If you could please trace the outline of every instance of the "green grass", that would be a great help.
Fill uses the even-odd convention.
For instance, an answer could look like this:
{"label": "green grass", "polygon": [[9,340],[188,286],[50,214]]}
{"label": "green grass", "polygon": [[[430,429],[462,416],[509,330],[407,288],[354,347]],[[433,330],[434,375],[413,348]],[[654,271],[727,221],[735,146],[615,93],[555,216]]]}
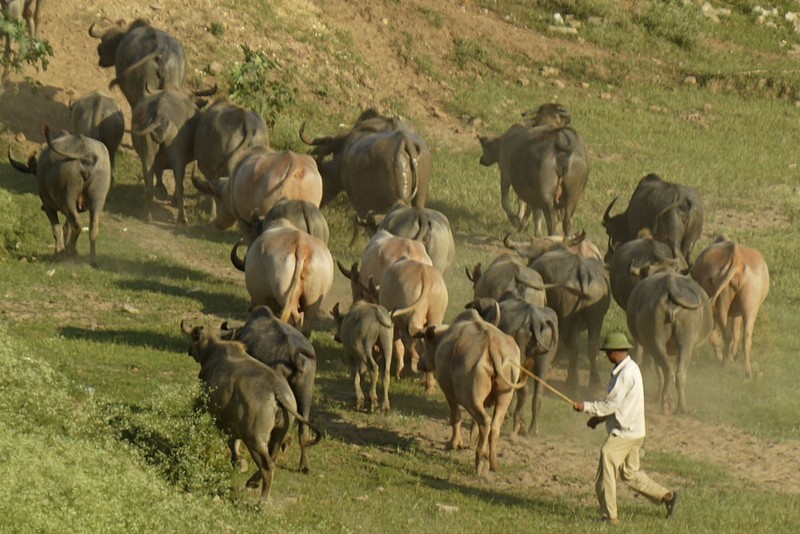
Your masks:
{"label": "green grass", "polygon": [[[197,369],[178,326],[180,319],[207,324],[245,317],[248,299],[241,274],[231,269],[227,258],[237,234],[209,228],[198,194],[189,185],[188,228],[161,221],[149,226],[140,221],[142,197],[139,163],[131,152],[123,151],[98,242],[100,269],[91,269],[82,259],[88,252],[87,236],[81,235],[78,262],[54,263],[52,238],[31,178],[0,162],[0,462],[4,467],[0,501],[0,531],[109,531],[435,532],[453,529],[499,531],[514,525],[561,531],[605,531],[594,519],[596,506],[591,480],[602,433],[587,435],[581,421],[557,400],[546,398],[541,439],[530,440],[530,449],[546,455],[548,446],[569,445],[580,451],[571,461],[585,466],[585,478],[564,476],[560,493],[518,483],[528,462],[510,458],[489,483],[473,477],[473,450],[445,452],[447,407],[441,394],[427,399],[413,380],[393,381],[391,415],[353,413],[353,390],[341,350],[328,328],[313,334],[319,365],[313,415],[327,437],[311,451],[312,474],[299,475],[296,446],[280,458],[273,488],[274,503],[263,510],[243,487],[246,476],[230,469],[223,438],[206,414],[196,411]],[[697,350],[689,373],[688,398],[694,419],[734,427],[765,443],[800,440],[796,319],[800,293],[796,140],[800,115],[791,93],[800,81],[785,50],[800,39],[782,24],[773,30],[755,24],[751,2],[731,2],[732,14],[716,25],[701,18],[697,4],[684,9],[681,2],[620,3],[610,0],[527,2],[475,2],[509,24],[544,32],[553,12],[572,14],[583,23],[578,35],[598,51],[597,56],[567,55],[545,63],[503,54],[499,44],[455,31],[448,50],[427,50],[413,32],[449,28],[448,11],[417,7],[409,12],[420,24],[397,32],[393,49],[425,76],[448,87],[434,102],[465,135],[445,135],[426,117],[408,117],[430,142],[435,160],[429,206],[448,214],[457,240],[456,261],[445,277],[450,295],[449,322],[472,294],[463,268],[491,261],[509,226],[500,208],[498,169],[479,166],[480,146],[473,134],[498,135],[519,119],[520,111],[554,99],[567,106],[589,152],[592,174],[574,223],[605,249],[601,213],[616,195],[622,210],[640,177],[649,172],[698,188],[708,209],[704,234],[695,253],[721,232],[762,251],[769,264],[773,286],[757,322],[753,349],[755,378],[744,380],[739,364],[721,369],[707,345]],[[796,531],[800,526],[795,495],[737,479],[713,458],[693,459],[650,442],[644,468],[656,478],[684,490],[679,517],[665,524],[661,510],[620,490],[623,531]],[[292,2],[254,2],[240,8],[274,35],[312,46],[328,64],[312,70],[294,69],[297,97],[276,116],[272,145],[306,151],[296,135],[303,121],[312,135],[333,134],[339,123],[352,123],[363,102],[382,102],[395,111],[407,111],[402,95],[378,89],[369,95],[352,74],[356,68],[378,78],[346,29],[314,25],[324,10],[297,18]],[[331,252],[346,265],[359,257],[365,238],[350,246],[352,212],[344,196],[323,209],[331,228]],[[537,75],[542,65],[556,66],[566,86],[558,89]],[[625,315],[613,304],[604,329],[625,329]],[[514,62],[530,71],[531,85],[518,85]],[[553,47],[575,43],[575,37],[553,37]],[[699,77],[696,86],[682,84],[688,73]],[[654,377],[646,374],[646,388],[654,389]],[[795,4],[779,1],[784,12]],[[3,135],[0,152],[11,142]]]}

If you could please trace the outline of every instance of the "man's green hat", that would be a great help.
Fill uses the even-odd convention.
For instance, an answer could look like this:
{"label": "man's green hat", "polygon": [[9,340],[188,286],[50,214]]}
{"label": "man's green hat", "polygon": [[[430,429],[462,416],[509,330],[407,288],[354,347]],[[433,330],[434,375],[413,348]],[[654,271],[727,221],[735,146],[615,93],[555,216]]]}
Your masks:
{"label": "man's green hat", "polygon": [[620,332],[612,332],[606,336],[599,350],[607,351],[612,350],[630,350],[632,347],[624,333]]}

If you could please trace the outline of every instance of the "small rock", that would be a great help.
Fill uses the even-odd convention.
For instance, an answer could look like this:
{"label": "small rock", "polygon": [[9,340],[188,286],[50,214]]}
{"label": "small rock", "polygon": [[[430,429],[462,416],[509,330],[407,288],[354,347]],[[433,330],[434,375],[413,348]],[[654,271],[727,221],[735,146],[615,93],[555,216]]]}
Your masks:
{"label": "small rock", "polygon": [[577,35],[578,31],[577,28],[564,26],[556,26],[550,25],[547,30],[552,33],[556,33],[570,35]]}
{"label": "small rock", "polygon": [[580,87],[585,90],[591,89],[590,88],[590,84],[587,82],[582,82],[580,85]]}
{"label": "small rock", "polygon": [[208,66],[206,70],[207,70],[208,74],[215,76],[216,76],[222,73],[223,68],[222,64],[216,61],[212,61]]}
{"label": "small rock", "polygon": [[530,85],[530,81],[528,78],[524,77],[519,77],[516,82],[518,86],[527,87]]}
{"label": "small rock", "polygon": [[693,76],[689,75],[684,78],[683,83],[685,85],[693,86],[697,85],[697,80],[695,76]]}
{"label": "small rock", "polygon": [[601,92],[599,96],[601,100],[611,100],[613,97],[611,93],[607,92]]}
{"label": "small rock", "polygon": [[444,504],[442,503],[436,503],[436,507],[438,511],[446,513],[454,513],[458,511],[459,510],[457,506]]}
{"label": "small rock", "polygon": [[553,80],[553,86],[555,86],[557,88],[562,89],[566,87],[566,83],[561,80],[560,80],[556,79],[558,80]]}
{"label": "small rock", "polygon": [[545,77],[553,77],[559,75],[560,73],[559,69],[554,67],[548,66],[543,66],[540,70],[540,74]]}
{"label": "small rock", "polygon": [[16,141],[21,143],[26,141],[26,136],[21,132],[20,132],[15,135],[15,139]]}
{"label": "small rock", "polygon": [[121,307],[122,310],[128,313],[134,314],[138,314],[139,310],[129,303],[123,303]]}
{"label": "small rock", "polygon": [[55,269],[51,269],[45,272],[46,276],[51,277],[55,274]]}
{"label": "small rock", "polygon": [[369,497],[368,495],[363,495],[355,497],[356,500],[361,501],[366,501],[370,498]]}

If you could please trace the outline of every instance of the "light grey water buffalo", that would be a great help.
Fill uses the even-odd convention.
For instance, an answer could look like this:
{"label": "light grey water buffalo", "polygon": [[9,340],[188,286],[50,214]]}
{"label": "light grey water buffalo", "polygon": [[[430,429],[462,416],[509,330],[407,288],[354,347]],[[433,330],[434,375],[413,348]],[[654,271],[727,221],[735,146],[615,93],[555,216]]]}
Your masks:
{"label": "light grey water buffalo", "polygon": [[544,282],[549,285],[547,289],[547,306],[553,309],[558,317],[560,342],[559,347],[559,354],[566,353],[568,359],[567,388],[574,392],[578,385],[578,358],[577,337],[580,332],[587,330],[587,354],[590,365],[590,385],[598,385],[600,381],[596,363],[603,321],[610,304],[610,295],[608,275],[601,261],[592,258],[586,259],[567,250],[559,249],[544,253],[529,266],[540,273]]}
{"label": "light grey water buffalo", "polygon": [[[459,315],[451,325],[432,324],[422,333],[426,342],[425,365],[428,370],[433,370],[450,408],[451,438],[447,445],[447,449],[457,449],[465,447],[461,434],[461,405],[465,408],[472,417],[479,433],[475,456],[475,468],[478,476],[485,477],[488,471],[498,471],[499,465],[497,457],[500,431],[515,391],[525,386],[525,380],[519,383],[520,373],[520,351],[514,339],[480,317],[476,310],[471,309]],[[487,408],[492,406],[494,410],[490,416]]]}
{"label": "light grey water buffalo", "polygon": [[[526,225],[531,212],[535,211],[535,235],[542,235],[542,218],[546,221],[548,235],[555,235],[558,218],[562,223],[562,234],[570,235],[574,213],[587,183],[589,170],[586,153],[577,132],[569,126],[569,112],[558,104],[543,104],[533,116],[534,125],[513,124],[502,136],[491,138],[479,136],[483,152],[479,163],[488,166],[497,163],[500,169],[501,181],[501,204],[513,226],[521,230]],[[512,186],[520,201],[517,210],[512,209],[509,192]]]}
{"label": "light grey water buffalo", "polygon": [[330,231],[326,220],[317,205],[304,200],[297,200],[284,198],[274,204],[263,217],[259,217],[256,227],[258,235],[273,221],[284,218],[297,228],[321,240],[328,244]]}
{"label": "light grey water buffalo", "polygon": [[[513,337],[524,357],[523,366],[532,372],[542,380],[546,381],[558,348],[558,317],[552,309],[531,304],[512,295],[498,302],[489,298],[481,298],[468,303],[466,307],[476,309],[485,320],[496,325],[503,332]],[[530,381],[528,387],[517,390],[517,401],[513,416],[513,424],[514,432],[521,435],[528,433],[538,435],[544,388],[540,382],[536,381],[531,386]],[[531,405],[531,425],[526,429],[523,413],[530,387],[534,389]]]}
{"label": "light grey water buffalo", "polygon": [[362,254],[360,271],[358,264],[354,264],[349,271],[341,262],[337,262],[340,272],[350,280],[352,293],[354,302],[360,300],[373,300],[375,296],[371,294],[370,284],[379,284],[383,274],[390,265],[402,259],[411,259],[427,265],[433,265],[424,246],[421,242],[396,236],[385,230],[379,230],[371,238]]}
{"label": "light grey water buffalo", "polygon": [[202,181],[193,177],[193,183],[198,190],[213,197],[217,214],[212,222],[218,228],[223,230],[236,223],[242,236],[250,243],[257,235],[256,220],[264,215],[281,199],[305,200],[319,207],[322,197],[323,183],[315,161],[311,157],[290,151],[276,151],[264,146],[253,146],[240,159],[231,176],[213,181]]}
{"label": "light grey water buffalo", "polygon": [[[235,104],[224,98],[219,98],[201,111],[195,141],[195,153],[197,157],[197,166],[206,179],[213,183],[221,178],[232,176],[237,163],[252,146],[269,146],[269,135],[265,120],[257,113]],[[212,202],[211,221],[216,218],[216,202]]]}
{"label": "light grey water buffalo", "polygon": [[[49,129],[45,126],[46,141],[38,157],[30,156],[27,165],[12,158],[10,148],[8,154],[9,161],[16,170],[36,175],[38,193],[42,203],[42,208],[51,224],[55,242],[55,255],[73,256],[77,254],[76,245],[82,228],[78,214],[89,210],[90,218],[89,232],[90,246],[90,261],[93,266],[97,266],[96,244],[101,216],[110,186],[111,170],[107,148],[102,143],[84,136],[65,134],[51,140]],[[62,227],[59,221],[59,213],[65,214],[65,221]]]}
{"label": "light grey water buffalo", "polygon": [[173,90],[157,91],[142,99],[133,110],[131,132],[134,148],[139,156],[141,162],[145,193],[145,219],[151,220],[155,185],[154,178],[161,182],[164,170],[171,170],[175,178],[175,192],[174,199],[178,210],[177,222],[184,225],[187,221],[184,208],[184,179],[186,166],[195,160],[194,141],[199,112],[193,100],[182,92]]}
{"label": "light grey water buffalo", "polygon": [[398,201],[379,223],[373,213],[368,214],[365,220],[357,221],[367,228],[370,233],[374,234],[379,229],[383,229],[397,236],[416,240],[422,242],[435,267],[445,274],[455,258],[455,243],[448,218],[442,213],[433,209],[410,206]]}
{"label": "light grey water buffalo", "polygon": [[373,412],[378,408],[377,383],[381,366],[374,356],[381,355],[383,367],[382,398],[379,411],[386,414],[390,409],[389,394],[394,328],[391,316],[383,306],[363,301],[355,301],[346,314],[340,314],[338,302],[331,312],[336,324],[336,340],[342,343],[349,364],[354,386],[356,400],[355,407],[360,411],[364,406],[364,395],[361,385],[361,379],[369,370],[371,379],[369,411]]}
{"label": "light grey water buffalo", "polygon": [[[224,338],[242,342],[246,347],[247,353],[263,363],[279,371],[281,375],[287,378],[297,404],[297,410],[304,420],[310,420],[310,416],[317,364],[315,349],[308,339],[292,326],[278,319],[267,306],[256,306],[250,312],[245,324],[232,330],[225,322],[221,328]],[[301,453],[299,470],[307,474],[311,470],[306,449],[307,443],[307,425],[303,422],[298,420],[298,441]]]}
{"label": "light grey water buffalo", "polygon": [[298,229],[283,218],[272,222],[249,246],[243,262],[237,255],[237,251],[242,242],[241,238],[231,251],[231,260],[235,267],[245,273],[245,282],[253,306],[267,305],[283,320],[296,327],[307,337],[310,333],[313,320],[317,318],[324,295],[330,290],[333,279],[333,258],[324,242]]}
{"label": "light grey water buffalo", "polygon": [[349,131],[332,136],[311,139],[301,128],[300,137],[305,143],[314,146],[311,152],[318,164],[324,183],[323,206],[343,190],[347,193],[351,203],[359,216],[364,217],[369,212],[385,213],[398,201],[424,208],[429,187],[432,163],[432,156],[424,140],[410,125],[398,118],[383,116],[372,108],[363,112]]}
{"label": "light grey water buffalo", "polygon": [[[653,357],[660,369],[660,396],[663,413],[671,413],[674,406],[672,399],[672,385],[676,386],[678,396],[677,411],[684,414],[687,410],[685,391],[687,372],[695,346],[709,337],[713,326],[712,308],[708,296],[700,285],[690,277],[667,269],[647,276],[638,283],[631,292],[627,306],[627,324],[632,336],[643,348],[645,353]],[[669,354],[677,354],[677,367],[670,359]]]}
{"label": "light grey water buffalo", "polygon": [[694,246],[702,231],[704,216],[702,200],[698,193],[690,187],[665,181],[655,174],[648,174],[641,179],[633,193],[625,212],[611,216],[611,210],[618,197],[613,199],[604,213],[603,223],[608,235],[608,250],[607,257],[621,244],[636,239],[642,229],[648,228],[655,239],[668,243],[674,252],[674,258],[681,254],[685,259],[687,264],[691,264],[690,255]]}
{"label": "light grey water buffalo", "polygon": [[[431,265],[409,259],[403,259],[394,263],[387,268],[380,280],[379,303],[391,313],[395,326],[395,352],[398,365],[395,376],[399,377],[404,366],[406,350],[410,353],[410,367],[415,374],[418,370],[419,352],[415,344],[414,336],[424,330],[426,326],[443,322],[448,303],[448,292],[441,272]],[[430,393],[435,387],[432,375],[429,370],[426,376],[426,388]]]}
{"label": "light grey water buffalo", "polygon": [[144,98],[156,91],[168,89],[180,90],[183,86],[186,78],[186,59],[182,45],[177,39],[165,32],[155,28],[145,19],[136,19],[126,29],[125,22],[121,20],[105,31],[98,31],[93,23],[89,29],[89,35],[101,40],[97,47],[100,67],[115,67],[116,78],[112,84],[116,83],[121,89],[132,110]]}
{"label": "light grey water buffalo", "polygon": [[83,135],[102,142],[108,150],[113,180],[113,171],[115,167],[115,155],[121,143],[125,128],[124,118],[121,108],[115,99],[95,91],[84,96],[75,101],[70,103],[70,121],[72,134]]}
{"label": "light grey water buffalo", "polygon": [[527,266],[525,262],[515,254],[505,253],[494,259],[486,270],[482,272],[480,263],[476,264],[471,271],[465,267],[467,278],[473,282],[473,299],[485,297],[499,300],[506,294],[510,292],[515,296],[538,306],[545,306],[547,301],[546,286],[540,274],[535,270]]}
{"label": "light grey water buffalo", "polygon": [[[248,482],[248,486],[261,484],[261,500],[269,499],[276,457],[294,420],[312,426],[305,418],[298,413],[296,400],[285,377],[275,370],[247,354],[245,345],[238,342],[221,340],[217,331],[199,326],[191,328],[181,321],[181,330],[191,338],[189,353],[201,366],[199,377],[208,393],[208,407],[220,427],[231,434],[230,448],[234,459],[238,456],[235,440],[241,440],[248,449],[258,469]],[[311,427],[317,435],[310,444],[318,442],[322,435],[319,431]]]}
{"label": "light grey water buffalo", "polygon": [[743,345],[744,371],[747,378],[752,376],[751,356],[752,338],[755,322],[760,308],[769,293],[769,271],[763,256],[759,251],[733,242],[721,235],[699,255],[692,266],[691,275],[703,288],[711,299],[716,327],[722,335],[724,347],[720,347],[720,343],[716,334],[710,338],[718,358],[729,363],[736,357],[743,326]]}
{"label": "light grey water buffalo", "polygon": [[673,269],[681,271],[689,267],[680,253],[676,258],[672,249],[668,244],[654,239],[647,231],[643,231],[637,239],[623,243],[614,249],[608,260],[608,265],[611,295],[622,310],[626,310],[630,293],[641,278],[635,274],[631,272],[631,267],[640,267],[674,260]]}

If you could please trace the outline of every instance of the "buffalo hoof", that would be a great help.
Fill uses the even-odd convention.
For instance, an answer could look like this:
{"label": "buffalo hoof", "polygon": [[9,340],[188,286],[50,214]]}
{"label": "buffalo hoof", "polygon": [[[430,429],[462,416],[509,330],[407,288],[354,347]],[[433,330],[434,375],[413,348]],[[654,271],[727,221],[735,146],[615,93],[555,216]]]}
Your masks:
{"label": "buffalo hoof", "polygon": [[245,484],[245,488],[259,488],[261,484],[261,479],[262,481],[261,475],[258,470],[256,473],[249,478]]}
{"label": "buffalo hoof", "polygon": [[358,412],[364,409],[364,398],[357,398],[355,404],[355,408]]}
{"label": "buffalo hoof", "polygon": [[154,194],[156,198],[161,201],[172,201],[172,197],[169,194],[164,184],[159,182],[154,189]]}

